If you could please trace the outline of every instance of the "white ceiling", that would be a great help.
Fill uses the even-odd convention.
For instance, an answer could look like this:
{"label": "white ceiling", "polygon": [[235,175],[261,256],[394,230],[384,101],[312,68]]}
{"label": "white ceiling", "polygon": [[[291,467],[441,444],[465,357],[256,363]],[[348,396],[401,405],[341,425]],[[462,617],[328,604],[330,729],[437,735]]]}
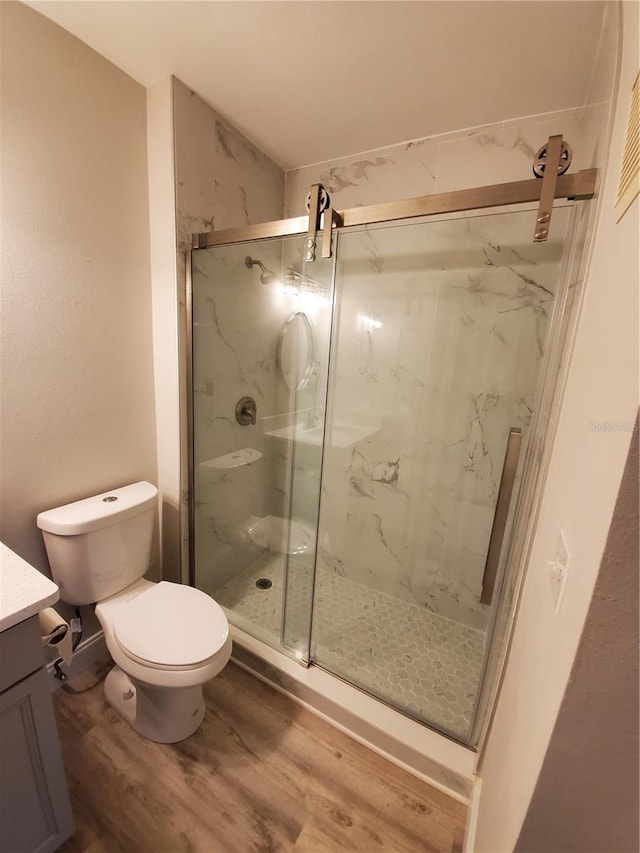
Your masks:
{"label": "white ceiling", "polygon": [[151,85],[170,73],[179,77],[285,169],[418,138],[516,117],[581,105],[585,98],[603,14],[603,3],[527,0],[523,2],[404,0],[250,2],[219,0],[212,2],[127,2],[39,0],[28,4],[63,26],[144,85]]}

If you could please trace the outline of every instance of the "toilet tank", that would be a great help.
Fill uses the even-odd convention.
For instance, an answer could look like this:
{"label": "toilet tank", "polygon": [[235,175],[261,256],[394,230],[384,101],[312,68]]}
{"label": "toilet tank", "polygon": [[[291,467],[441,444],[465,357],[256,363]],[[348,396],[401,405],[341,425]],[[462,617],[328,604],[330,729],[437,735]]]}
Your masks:
{"label": "toilet tank", "polygon": [[37,525],[42,531],[53,578],[60,588],[61,599],[72,604],[82,605],[100,601],[124,589],[143,576],[148,569],[158,492],[154,485],[143,481],[40,513],[37,517]]}

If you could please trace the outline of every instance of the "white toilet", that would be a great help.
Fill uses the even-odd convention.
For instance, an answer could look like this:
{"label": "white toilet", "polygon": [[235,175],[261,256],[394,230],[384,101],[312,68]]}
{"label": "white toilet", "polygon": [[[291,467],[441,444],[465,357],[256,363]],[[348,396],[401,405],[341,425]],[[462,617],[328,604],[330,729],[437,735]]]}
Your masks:
{"label": "white toilet", "polygon": [[232,645],[226,616],[218,604],[206,594],[188,586],[165,582],[153,583],[142,578],[149,564],[158,490],[151,483],[141,482],[40,513],[36,519],[43,536],[54,580],[59,585],[62,601],[78,605],[97,603],[95,612],[103,629],[107,647],[116,665],[107,676],[104,689],[107,700],[140,734],[156,742],[171,743],[185,739],[197,730],[206,714],[202,685],[221,671],[230,658]]}

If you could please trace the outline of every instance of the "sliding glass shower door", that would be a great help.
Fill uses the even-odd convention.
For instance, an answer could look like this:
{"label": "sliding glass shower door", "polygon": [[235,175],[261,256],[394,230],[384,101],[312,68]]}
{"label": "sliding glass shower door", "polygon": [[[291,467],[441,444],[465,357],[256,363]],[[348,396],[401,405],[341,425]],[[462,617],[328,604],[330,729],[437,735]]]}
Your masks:
{"label": "sliding glass shower door", "polygon": [[333,260],[319,260],[304,266],[304,238],[296,237],[229,245],[192,252],[192,338],[193,472],[192,575],[195,585],[212,595],[226,610],[232,623],[271,645],[281,647],[301,660],[308,661],[332,305],[333,301]]}
{"label": "sliding glass shower door", "polygon": [[[548,243],[532,243],[532,212],[464,216],[447,220],[343,230],[339,237],[336,276],[336,296],[314,610],[312,657],[315,662],[406,712],[462,740],[468,737],[478,693],[496,585],[501,524],[495,510],[504,514],[515,504],[517,445],[530,426],[570,210],[562,208],[555,211],[553,237]],[[508,445],[511,458],[502,477]],[[515,486],[511,502],[505,491]]]}
{"label": "sliding glass shower door", "polygon": [[539,394],[539,377],[552,317],[559,313],[556,289],[572,208],[558,207],[554,213],[552,237],[545,243],[532,243],[533,211],[466,215],[398,224],[336,229],[332,259],[305,262],[304,236],[252,241],[196,250],[192,255],[193,378],[193,581],[223,605],[233,625],[303,661],[315,663],[407,714],[462,741],[469,742],[502,579],[510,519],[517,499],[528,432]]}

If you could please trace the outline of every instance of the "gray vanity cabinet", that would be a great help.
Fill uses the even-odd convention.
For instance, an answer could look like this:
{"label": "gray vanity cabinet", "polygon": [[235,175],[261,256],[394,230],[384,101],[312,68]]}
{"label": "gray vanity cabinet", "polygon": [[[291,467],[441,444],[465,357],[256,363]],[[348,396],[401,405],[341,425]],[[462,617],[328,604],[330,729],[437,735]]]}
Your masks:
{"label": "gray vanity cabinet", "polygon": [[38,617],[34,616],[0,633],[0,849],[5,853],[45,853],[56,850],[74,832],[74,827],[61,755],[50,690],[40,638]]}

